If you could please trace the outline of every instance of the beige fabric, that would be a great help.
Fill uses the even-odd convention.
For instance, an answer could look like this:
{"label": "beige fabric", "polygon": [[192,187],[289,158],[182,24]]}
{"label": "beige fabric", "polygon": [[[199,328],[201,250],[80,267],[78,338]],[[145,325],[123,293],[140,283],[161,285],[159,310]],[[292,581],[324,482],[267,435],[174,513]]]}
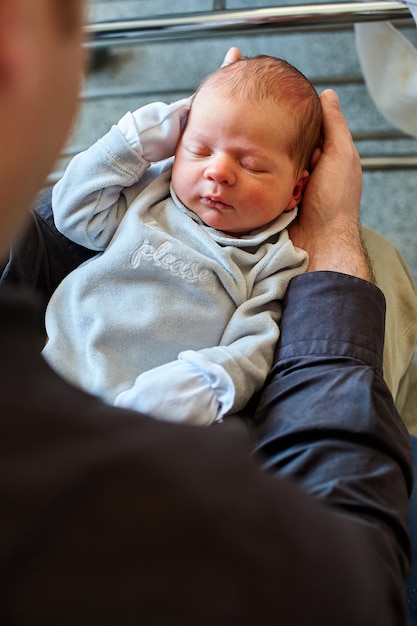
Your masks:
{"label": "beige fabric", "polygon": [[402,255],[391,242],[381,235],[367,228],[363,228],[363,237],[374,271],[377,284],[385,295],[387,307],[386,322],[386,331],[384,353],[384,377],[392,393],[399,411],[401,413],[407,400],[408,386],[410,375],[410,369],[415,352],[417,339],[417,291],[409,269]]}

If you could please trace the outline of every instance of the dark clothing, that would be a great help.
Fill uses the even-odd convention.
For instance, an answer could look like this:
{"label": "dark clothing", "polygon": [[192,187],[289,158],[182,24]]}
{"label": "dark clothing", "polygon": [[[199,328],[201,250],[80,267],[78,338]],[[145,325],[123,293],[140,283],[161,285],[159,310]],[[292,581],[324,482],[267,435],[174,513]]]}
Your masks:
{"label": "dark clothing", "polygon": [[97,253],[72,242],[56,229],[53,217],[51,202],[52,188],[49,188],[39,195],[31,211],[27,227],[20,238],[10,250],[9,258],[0,265],[1,283],[25,285],[35,290],[42,302],[43,309],[45,310],[49,300],[56,288],[66,275],[84,261]]}
{"label": "dark clothing", "polygon": [[64,382],[52,372],[39,353],[41,345],[38,314],[23,292],[3,286],[0,290],[0,496],[1,577],[0,624],[193,626],[252,625],[382,626],[406,624],[404,581],[408,573],[410,550],[406,526],[407,501],[412,479],[410,439],[381,376],[384,300],[380,291],[369,283],[342,274],[319,272],[296,277],[290,284],[284,304],[282,330],[274,368],[260,401],[255,430],[256,453],[251,456],[248,435],[237,418],[209,428],[173,425],[107,406]]}
{"label": "dark clothing", "polygon": [[[407,601],[410,620],[410,626],[417,626],[417,486],[415,482],[410,500],[410,506],[408,526],[412,542],[412,559],[413,567],[410,575],[407,581],[406,589],[407,593]],[[413,435],[412,440],[414,459],[414,467],[416,467],[417,461],[417,438]]]}

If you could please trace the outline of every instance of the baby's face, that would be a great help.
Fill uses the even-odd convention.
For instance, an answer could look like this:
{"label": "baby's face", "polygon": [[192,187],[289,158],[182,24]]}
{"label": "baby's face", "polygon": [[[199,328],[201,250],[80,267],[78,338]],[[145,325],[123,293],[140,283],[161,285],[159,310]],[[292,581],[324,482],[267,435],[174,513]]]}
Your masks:
{"label": "baby's face", "polygon": [[300,199],[303,185],[308,175],[306,171],[297,177],[296,166],[286,150],[288,134],[295,132],[287,115],[274,102],[264,102],[258,106],[231,100],[222,96],[208,93],[203,89],[196,97],[191,108],[187,124],[177,149],[173,169],[172,182],[175,192],[184,205],[198,215],[204,223],[231,235],[243,235],[270,222],[284,211],[295,207]]}

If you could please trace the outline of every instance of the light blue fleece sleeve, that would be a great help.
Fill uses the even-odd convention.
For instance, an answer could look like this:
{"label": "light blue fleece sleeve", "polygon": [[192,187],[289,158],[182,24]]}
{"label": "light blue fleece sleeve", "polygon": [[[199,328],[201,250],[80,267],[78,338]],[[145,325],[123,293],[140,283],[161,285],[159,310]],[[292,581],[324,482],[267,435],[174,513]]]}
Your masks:
{"label": "light blue fleece sleeve", "polygon": [[256,280],[247,299],[237,308],[224,331],[220,345],[199,350],[200,356],[223,367],[232,379],[235,390],[235,399],[230,412],[235,412],[243,409],[253,394],[262,387],[270,370],[276,345],[279,335],[279,325],[281,318],[281,305],[290,280],[306,271],[308,263],[307,254],[302,250],[294,247],[285,230],[281,237],[281,245],[273,247],[258,266]]}
{"label": "light blue fleece sleeve", "polygon": [[124,190],[136,184],[149,165],[129,144],[117,126],[113,126],[111,130],[88,149],[75,157],[70,163],[62,179],[55,185],[52,196],[52,203],[55,222],[58,230],[70,239],[81,245],[94,250],[100,251],[105,249],[113,236],[127,209],[127,202]]}
{"label": "light blue fleece sleeve", "polygon": [[165,170],[174,154],[186,120],[191,100],[187,98],[170,104],[155,102],[125,114],[116,126],[87,150],[76,156],[70,163],[62,179],[58,182],[53,191],[52,202],[55,221],[58,230],[75,242],[93,250],[102,251],[107,247],[125,214],[127,208],[143,187]]}

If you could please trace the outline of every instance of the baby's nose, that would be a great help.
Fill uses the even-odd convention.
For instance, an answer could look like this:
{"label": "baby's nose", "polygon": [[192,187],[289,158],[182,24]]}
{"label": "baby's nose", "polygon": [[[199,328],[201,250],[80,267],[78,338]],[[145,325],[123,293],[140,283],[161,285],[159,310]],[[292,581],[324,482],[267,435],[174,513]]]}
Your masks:
{"label": "baby's nose", "polygon": [[235,165],[232,159],[226,155],[219,154],[211,157],[210,161],[207,166],[204,175],[207,180],[210,180],[223,185],[233,185],[236,181],[236,176]]}

